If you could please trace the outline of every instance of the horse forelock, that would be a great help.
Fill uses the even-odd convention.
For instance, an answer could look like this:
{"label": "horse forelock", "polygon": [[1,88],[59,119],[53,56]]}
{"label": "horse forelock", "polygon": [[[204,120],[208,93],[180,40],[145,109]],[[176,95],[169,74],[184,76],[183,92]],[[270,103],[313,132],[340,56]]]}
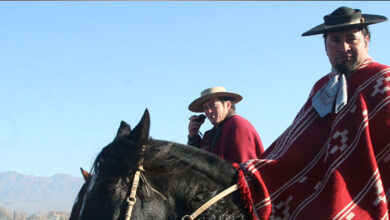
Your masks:
{"label": "horse forelock", "polygon": [[129,171],[136,169],[141,153],[137,144],[125,137],[121,137],[116,139],[111,143],[102,149],[96,158],[93,164],[91,173],[98,173],[96,172],[104,173],[104,172],[108,175],[122,176],[128,174]]}

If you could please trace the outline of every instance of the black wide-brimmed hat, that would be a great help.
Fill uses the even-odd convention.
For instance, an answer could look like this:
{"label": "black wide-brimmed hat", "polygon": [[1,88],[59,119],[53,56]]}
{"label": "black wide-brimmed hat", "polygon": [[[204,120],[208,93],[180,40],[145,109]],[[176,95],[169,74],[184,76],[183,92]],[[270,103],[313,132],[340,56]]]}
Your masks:
{"label": "black wide-brimmed hat", "polygon": [[368,14],[362,14],[360,9],[354,9],[347,7],[340,7],[331,13],[331,14],[324,16],[324,23],[313,28],[303,33],[302,36],[307,36],[325,33],[335,32],[339,31],[352,29],[356,28],[360,28],[368,25],[386,21],[388,19],[384,16]]}

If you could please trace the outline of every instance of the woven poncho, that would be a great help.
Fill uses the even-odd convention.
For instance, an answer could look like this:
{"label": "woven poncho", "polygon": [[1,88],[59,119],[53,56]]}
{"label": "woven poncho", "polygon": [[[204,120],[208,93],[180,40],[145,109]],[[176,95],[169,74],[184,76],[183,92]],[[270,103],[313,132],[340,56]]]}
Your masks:
{"label": "woven poncho", "polygon": [[267,150],[260,159],[250,160],[237,166],[239,173],[239,184],[243,199],[252,214],[253,219],[389,219],[388,212],[388,199],[390,192],[390,68],[368,59],[360,68],[347,78],[348,88],[348,104],[337,114],[331,113],[321,118],[311,105],[311,97],[330,79],[330,75],[325,76],[316,83],[309,98],[291,125]]}

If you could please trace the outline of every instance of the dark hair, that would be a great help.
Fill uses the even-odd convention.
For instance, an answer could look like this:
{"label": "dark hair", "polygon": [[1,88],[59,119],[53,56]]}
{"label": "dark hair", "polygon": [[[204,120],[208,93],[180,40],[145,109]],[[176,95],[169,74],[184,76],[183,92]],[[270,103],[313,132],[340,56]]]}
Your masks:
{"label": "dark hair", "polygon": [[231,103],[231,108],[235,111],[236,110],[235,107],[235,102],[233,98],[227,97],[221,97],[217,98],[217,99],[222,102],[226,101],[230,101]]}
{"label": "dark hair", "polygon": [[[368,26],[365,26],[358,29],[358,30],[362,31],[362,32],[364,36],[369,36],[367,37],[371,38],[371,34],[369,30]],[[324,40],[326,40],[326,38],[328,34],[329,33],[324,33],[323,36]]]}

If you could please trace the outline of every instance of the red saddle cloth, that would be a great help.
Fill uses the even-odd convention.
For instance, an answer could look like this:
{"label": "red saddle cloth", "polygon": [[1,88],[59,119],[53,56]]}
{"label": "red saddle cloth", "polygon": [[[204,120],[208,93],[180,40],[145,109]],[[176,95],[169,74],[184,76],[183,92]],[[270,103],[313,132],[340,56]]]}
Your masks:
{"label": "red saddle cloth", "polygon": [[311,106],[311,98],[329,79],[328,75],[317,82],[308,100],[291,125],[266,151],[260,159],[250,160],[241,164],[235,164],[239,174],[238,184],[240,188],[243,200],[252,215],[253,219],[354,219],[389,219],[389,211],[388,201],[390,190],[390,68],[370,60],[361,68],[348,77],[348,104],[337,114],[331,113],[321,119]]}

